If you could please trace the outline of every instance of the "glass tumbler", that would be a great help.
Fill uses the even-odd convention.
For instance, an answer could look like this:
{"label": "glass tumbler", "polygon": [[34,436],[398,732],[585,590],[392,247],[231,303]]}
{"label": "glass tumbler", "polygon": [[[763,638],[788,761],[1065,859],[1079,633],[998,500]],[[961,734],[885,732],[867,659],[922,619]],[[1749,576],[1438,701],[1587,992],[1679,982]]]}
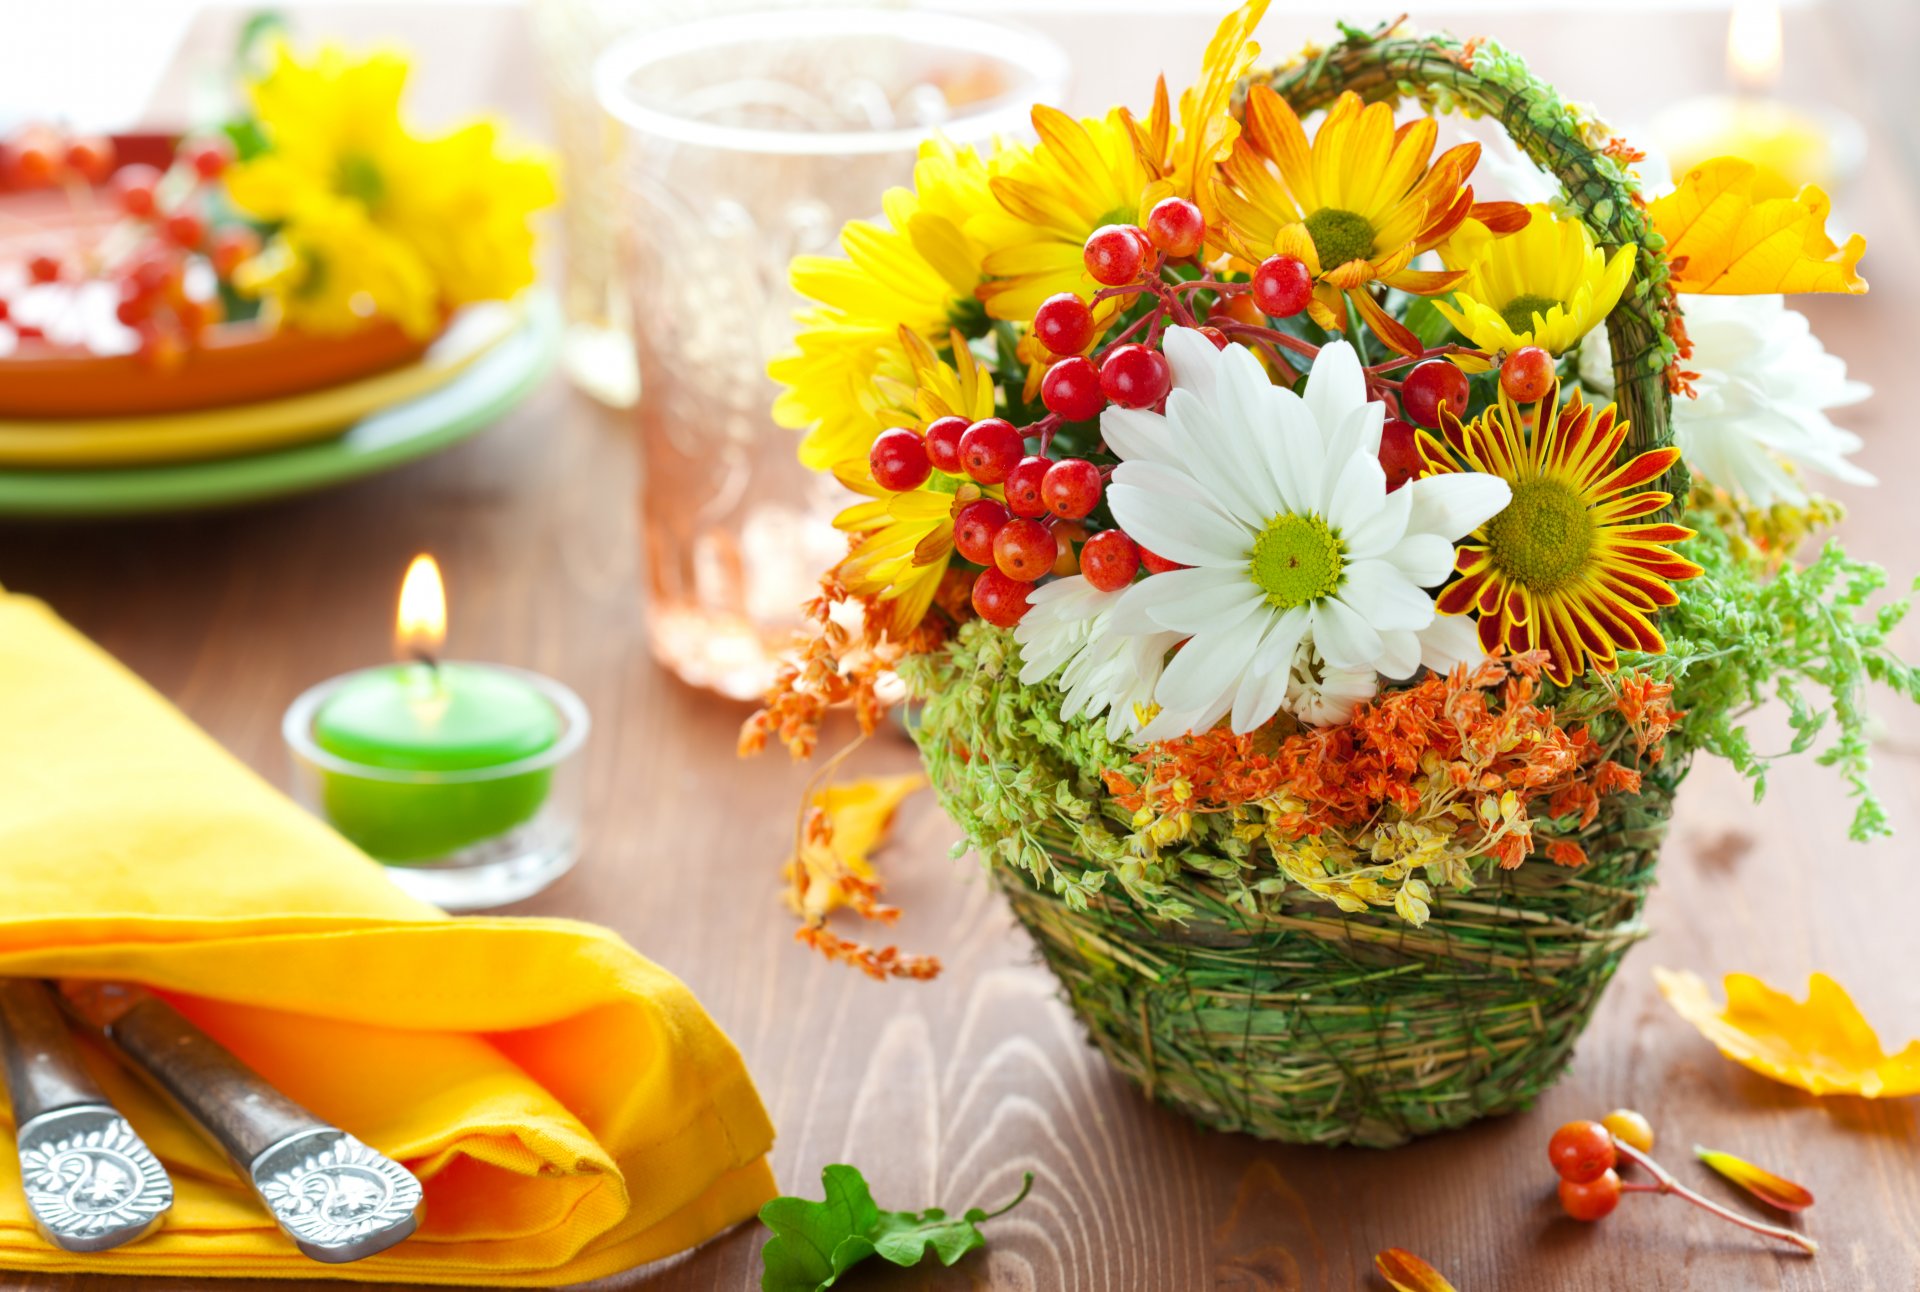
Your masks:
{"label": "glass tumbler", "polygon": [[707,19],[643,33],[610,49],[595,66],[596,96],[623,131],[626,261],[642,390],[636,414],[641,468],[639,511],[649,595],[649,636],[656,656],[686,681],[739,699],[758,697],[803,628],[799,609],[846,547],[829,518],[851,495],[796,462],[798,433],[773,423],[767,361],[790,346],[799,299],[788,285],[787,264],[794,254],[832,252],[843,221],[875,216],[886,188],[909,182],[918,145],[935,130],[961,144],[1024,132],[1032,102],[1058,99],[1065,85],[1066,57],[1042,36],[922,10],[801,8]]}

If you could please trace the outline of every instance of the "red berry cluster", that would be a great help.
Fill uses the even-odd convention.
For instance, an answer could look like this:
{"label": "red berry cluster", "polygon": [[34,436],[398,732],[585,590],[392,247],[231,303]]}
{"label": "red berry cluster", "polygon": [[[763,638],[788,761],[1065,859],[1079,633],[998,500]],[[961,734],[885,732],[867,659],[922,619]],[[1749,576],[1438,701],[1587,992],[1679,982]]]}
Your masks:
{"label": "red berry cluster", "polygon": [[[1709,1199],[1682,1184],[1649,1155],[1655,1138],[1650,1122],[1636,1111],[1620,1108],[1601,1121],[1582,1120],[1565,1123],[1554,1132],[1548,1143],[1548,1158],[1558,1177],[1558,1195],[1563,1211],[1576,1221],[1595,1222],[1613,1213],[1625,1192],[1675,1196],[1753,1232],[1791,1244],[1812,1253],[1818,1244],[1796,1231],[1757,1221]],[[1652,1178],[1647,1182],[1622,1180],[1621,1170],[1637,1166]]]}
{"label": "red berry cluster", "polygon": [[[111,141],[88,138],[64,140],[43,127],[34,127],[6,146],[7,177],[16,184],[78,182],[107,185],[124,221],[116,238],[125,249],[105,252],[116,240],[110,238],[94,248],[35,252],[26,263],[28,283],[40,286],[102,276],[118,285],[117,319],[138,334],[138,356],[162,370],[176,366],[205,329],[223,317],[218,296],[189,293],[186,288],[189,259],[202,256],[219,279],[226,279],[259,250],[259,236],[245,225],[229,225],[210,232],[203,208],[206,185],[222,176],[234,157],[230,144],[219,138],[183,142],[168,173],[141,162],[115,168]],[[23,338],[39,337],[41,329],[14,321],[15,332]],[[10,302],[0,298],[0,322],[12,314]]]}

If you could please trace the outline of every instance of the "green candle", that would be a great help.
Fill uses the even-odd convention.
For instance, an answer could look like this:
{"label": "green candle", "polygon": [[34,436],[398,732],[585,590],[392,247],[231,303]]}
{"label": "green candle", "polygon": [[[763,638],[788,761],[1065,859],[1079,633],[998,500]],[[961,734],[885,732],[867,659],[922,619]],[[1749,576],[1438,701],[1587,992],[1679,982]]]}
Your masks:
{"label": "green candle", "polygon": [[441,858],[531,820],[547,797],[552,770],[545,768],[496,778],[475,774],[530,758],[552,747],[562,734],[561,715],[540,691],[514,672],[476,664],[451,662],[438,666],[414,663],[365,670],[343,679],[314,714],[311,734],[316,745],[338,758],[398,775],[376,779],[338,771],[327,773],[323,793],[324,810],[335,828],[372,856],[386,862],[423,862]]}

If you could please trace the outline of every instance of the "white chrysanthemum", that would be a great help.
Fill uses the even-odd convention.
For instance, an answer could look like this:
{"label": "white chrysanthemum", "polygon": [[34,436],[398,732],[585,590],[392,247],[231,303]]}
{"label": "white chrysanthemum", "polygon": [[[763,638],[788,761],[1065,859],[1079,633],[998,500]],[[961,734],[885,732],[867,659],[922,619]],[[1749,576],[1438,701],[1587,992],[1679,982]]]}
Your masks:
{"label": "white chrysanthemum", "polygon": [[[1346,721],[1360,704],[1372,698],[1378,692],[1379,675],[1370,669],[1335,669],[1322,659],[1309,640],[1296,649],[1285,707],[1307,724],[1324,725]],[[1430,626],[1416,634],[1419,644],[1418,666],[1389,680],[1404,680],[1423,667],[1445,674],[1461,663],[1476,663],[1485,658],[1473,620],[1465,616],[1436,615]]]}
{"label": "white chrysanthemum", "polygon": [[[1677,397],[1673,402],[1674,437],[1687,463],[1703,477],[1757,507],[1806,502],[1806,493],[1789,464],[1854,484],[1873,484],[1875,478],[1847,459],[1862,441],[1830,422],[1825,410],[1855,404],[1871,395],[1870,386],[1847,379],[1845,361],[1825,351],[1803,315],[1785,307],[1784,297],[1687,295],[1681,306],[1694,351],[1686,366],[1698,372],[1695,398]],[[1611,361],[1604,331],[1596,330],[1581,350],[1581,375],[1588,384],[1611,390]]]}
{"label": "white chrysanthemum", "polygon": [[1168,653],[1180,639],[1179,633],[1165,632],[1132,635],[1109,632],[1112,612],[1124,593],[1098,590],[1082,576],[1071,576],[1040,586],[1029,597],[1029,609],[1013,633],[1022,650],[1021,682],[1030,686],[1060,672],[1059,684],[1065,693],[1061,717],[1107,713],[1108,738],[1118,741],[1141,724],[1140,711],[1150,705]]}
{"label": "white chrysanthemum", "polygon": [[1363,372],[1351,345],[1335,341],[1317,356],[1303,397],[1272,384],[1252,353],[1237,345],[1220,350],[1192,329],[1171,329],[1164,345],[1175,383],[1164,414],[1110,408],[1101,418],[1104,441],[1121,460],[1107,494],[1116,522],[1158,555],[1193,568],[1156,575],[1122,592],[1106,630],[1137,637],[1172,631],[1187,640],[1152,689],[1160,712],[1139,735],[1149,741],[1208,727],[1228,715],[1236,732],[1252,731],[1285,704],[1296,651],[1309,641],[1330,668],[1409,676],[1421,663],[1420,634],[1436,617],[1429,589],[1444,582],[1454,563],[1454,543],[1507,505],[1511,493],[1505,481],[1480,473],[1455,473],[1417,481],[1389,494],[1378,456],[1385,406],[1367,399]]}

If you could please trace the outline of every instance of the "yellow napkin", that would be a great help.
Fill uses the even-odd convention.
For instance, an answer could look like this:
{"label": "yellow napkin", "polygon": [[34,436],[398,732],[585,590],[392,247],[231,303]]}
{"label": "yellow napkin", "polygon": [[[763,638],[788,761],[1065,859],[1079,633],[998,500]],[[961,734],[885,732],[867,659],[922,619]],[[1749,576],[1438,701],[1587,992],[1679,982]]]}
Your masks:
{"label": "yellow napkin", "polygon": [[131,674],[34,600],[0,593],[0,974],[129,978],[154,986],[247,1062],[316,1113],[410,1166],[425,1182],[427,1217],[419,1234],[385,1253],[349,1266],[318,1265],[299,1255],[211,1148],[98,1050],[88,1050],[96,1075],[174,1175],[177,1201],[163,1228],[147,1240],[101,1255],[73,1256],[41,1242],[25,1207],[11,1129],[0,1121],[0,1267],[185,1275],[345,1277],[464,1284],[542,1285],[590,1279],[681,1251],[750,1216],[775,1190],[765,1156],[774,1133],[737,1051],[681,983],[601,928],[557,919],[450,918],[394,889],[377,866],[252,774]]}

